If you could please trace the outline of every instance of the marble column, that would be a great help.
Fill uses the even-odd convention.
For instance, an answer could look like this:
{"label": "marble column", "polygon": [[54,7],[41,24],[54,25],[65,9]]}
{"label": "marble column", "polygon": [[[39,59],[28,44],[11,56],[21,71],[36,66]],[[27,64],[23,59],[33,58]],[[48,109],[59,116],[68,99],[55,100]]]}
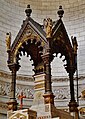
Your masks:
{"label": "marble column", "polygon": [[73,70],[74,67],[70,67],[69,77],[70,81],[70,91],[71,99],[69,103],[69,111],[73,114],[71,115],[76,115],[74,117],[76,118],[74,119],[78,119],[78,107],[77,109],[78,105],[75,99],[74,85],[74,81],[73,76],[74,75]]}
{"label": "marble column", "polygon": [[48,104],[49,103],[54,105],[54,96],[52,92],[51,79],[51,68],[50,64],[51,62],[51,57],[50,52],[47,52],[46,54],[42,56],[45,68],[45,75],[46,73],[45,82],[45,94],[42,96],[44,96],[45,104]]}
{"label": "marble column", "polygon": [[16,91],[16,73],[19,69],[20,65],[19,65],[15,63],[11,64],[8,65],[8,66],[11,71],[12,77],[11,85],[10,98],[9,102],[7,103],[8,105],[8,110],[17,110],[17,103],[15,95]]}

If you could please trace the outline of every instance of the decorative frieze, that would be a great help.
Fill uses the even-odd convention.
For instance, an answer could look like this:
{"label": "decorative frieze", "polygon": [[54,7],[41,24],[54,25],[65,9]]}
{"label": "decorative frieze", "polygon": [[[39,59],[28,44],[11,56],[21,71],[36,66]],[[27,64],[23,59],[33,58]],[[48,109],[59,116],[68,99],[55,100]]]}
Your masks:
{"label": "decorative frieze", "polygon": [[0,81],[0,95],[6,96],[7,94],[9,97],[10,89],[10,83],[8,83]]}
{"label": "decorative frieze", "polygon": [[[53,92],[55,96],[55,100],[60,99],[70,99],[70,91],[67,86],[65,87],[55,85],[57,86],[55,87],[53,87]],[[24,84],[24,86],[21,84],[22,85],[18,84],[16,90],[16,97],[18,97],[18,96],[21,92],[22,90],[23,92],[26,96],[26,98],[31,99],[35,98],[34,97],[34,87],[29,85],[30,86],[25,86]],[[4,82],[0,81],[0,95],[7,96],[5,95],[9,96],[10,92],[10,83],[6,82]],[[80,85],[79,88],[79,97],[82,97],[82,93],[81,93],[84,89],[84,85]],[[39,86],[37,85],[35,85],[41,88],[44,84],[42,85],[39,84]],[[76,86],[75,88],[75,98],[76,96]],[[36,87],[35,87],[36,89],[38,88]]]}
{"label": "decorative frieze", "polygon": [[[60,99],[61,101],[64,100],[65,102],[64,102],[65,104],[64,105],[68,104],[66,102],[66,100],[67,98],[69,101],[70,97],[70,91],[68,87],[68,85],[62,86],[62,83],[60,82],[68,82],[68,79],[60,78],[62,79],[55,78],[57,79],[53,79],[52,82],[56,84],[54,85],[53,86],[53,92],[55,96],[55,102],[57,105],[56,101],[58,102]],[[16,87],[16,97],[18,100],[18,96],[21,94],[21,90],[25,96],[26,94],[26,98],[29,99],[33,99],[34,97],[34,89],[33,84],[32,86],[30,82],[32,82],[33,79],[30,78],[30,81],[29,78],[27,77],[21,76],[17,76],[18,82],[17,86]],[[11,75],[5,72],[4,74],[4,72],[0,72],[0,96],[1,94],[4,98],[4,96],[8,96],[9,98],[10,92],[10,85]],[[79,77],[79,88],[78,86],[79,90],[79,95],[80,105],[84,104],[83,103],[82,101],[85,101],[83,100],[84,98],[82,96],[82,92],[85,88],[85,85],[81,83],[83,82],[81,81],[84,81],[85,77]],[[35,83],[39,84],[45,81],[44,80],[43,78],[41,82],[41,80],[35,81]],[[75,98],[76,96],[76,84],[75,86]],[[27,87],[26,82],[27,82],[29,81],[29,85]],[[25,81],[25,84],[23,84],[23,81]],[[1,104],[0,102],[0,107],[2,108]],[[62,106],[61,103],[60,106]],[[5,108],[4,105],[3,108]],[[20,81],[20,85],[19,83]],[[59,86],[58,84],[59,82]]]}
{"label": "decorative frieze", "polygon": [[[68,82],[68,79],[66,78],[59,78],[61,79],[56,78],[51,80],[53,81],[51,82],[55,82],[56,83],[55,85],[57,86],[53,86],[53,92],[55,96],[55,100],[64,99],[70,99],[70,90],[69,90],[67,85],[63,87],[62,86],[58,86],[57,83],[60,82],[58,83],[63,82]],[[0,95],[7,96],[9,96],[10,92],[10,85],[11,75],[9,73],[3,72],[0,71]],[[29,82],[29,86],[28,86],[21,84],[17,84],[16,93],[16,97],[18,97],[18,96],[21,92],[22,90],[23,92],[26,96],[26,98],[31,99],[35,98],[34,97],[34,88]],[[24,82],[22,81],[28,82],[33,81],[33,78],[26,77],[22,76],[17,76],[17,80],[20,81]],[[83,91],[85,86],[83,85],[85,84],[80,85],[82,84],[79,84],[79,96],[81,99],[82,95],[82,91]],[[85,77],[81,76],[83,77],[79,77],[79,81],[83,81],[85,78]],[[76,96],[76,85],[75,87],[75,98]],[[37,83],[39,83],[38,81]],[[39,86],[41,86],[40,84]],[[5,82],[6,81],[8,82]]]}
{"label": "decorative frieze", "polygon": [[[22,86],[18,85],[16,89],[16,97],[18,97],[18,96],[21,92],[22,90],[23,92],[26,96],[26,98],[31,99],[35,98],[34,97],[34,92],[33,87],[29,86],[31,87],[24,86],[20,85]],[[7,82],[3,83],[0,82],[0,95],[7,96],[11,95],[10,94],[10,83],[5,83]],[[22,87],[23,87],[23,88],[22,89]]]}
{"label": "decorative frieze", "polygon": [[5,103],[0,102],[0,108],[3,109],[7,109],[7,104]]}
{"label": "decorative frieze", "polygon": [[53,92],[55,96],[55,100],[60,99],[70,99],[70,90],[68,90],[68,87],[57,87],[53,89]]}
{"label": "decorative frieze", "polygon": [[17,99],[18,97],[21,93],[22,91],[24,96],[25,94],[26,96],[26,98],[29,99],[33,99],[34,97],[34,88],[31,86],[29,86],[17,85],[16,90],[16,95]]}

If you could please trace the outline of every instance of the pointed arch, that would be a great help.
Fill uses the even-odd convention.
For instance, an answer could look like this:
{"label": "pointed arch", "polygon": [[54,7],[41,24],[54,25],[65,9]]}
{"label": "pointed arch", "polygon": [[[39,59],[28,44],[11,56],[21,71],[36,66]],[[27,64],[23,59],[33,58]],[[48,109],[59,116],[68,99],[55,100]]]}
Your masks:
{"label": "pointed arch", "polygon": [[75,72],[75,56],[73,50],[73,48],[70,41],[65,28],[63,23],[61,19],[59,19],[56,23],[53,29],[53,34],[52,41],[51,45],[52,44],[51,46],[52,52],[53,55],[55,52],[57,57],[58,53],[61,53],[60,59],[62,56],[65,56],[65,59],[63,59],[63,63],[66,59],[67,64],[65,65],[64,65],[67,72],[69,72],[69,68],[70,66],[74,66],[74,71],[72,72]]}

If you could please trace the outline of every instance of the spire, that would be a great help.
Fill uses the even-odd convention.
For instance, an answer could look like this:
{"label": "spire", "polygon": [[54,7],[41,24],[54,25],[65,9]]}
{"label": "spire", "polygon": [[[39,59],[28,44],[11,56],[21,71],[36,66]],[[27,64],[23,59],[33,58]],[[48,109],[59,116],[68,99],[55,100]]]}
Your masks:
{"label": "spire", "polygon": [[59,6],[59,8],[58,12],[57,12],[61,20],[62,16],[63,18],[64,10],[62,8],[62,6]]}
{"label": "spire", "polygon": [[27,17],[31,17],[30,16],[32,12],[32,8],[31,10],[30,5],[27,5],[27,9],[25,11]]}

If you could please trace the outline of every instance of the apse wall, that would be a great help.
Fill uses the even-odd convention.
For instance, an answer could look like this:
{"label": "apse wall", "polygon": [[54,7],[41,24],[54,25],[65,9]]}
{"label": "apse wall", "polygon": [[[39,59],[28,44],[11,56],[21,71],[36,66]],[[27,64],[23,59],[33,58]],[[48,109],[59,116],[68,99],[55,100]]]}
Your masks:
{"label": "apse wall", "polygon": [[[57,12],[60,4],[61,6],[62,4],[65,13],[64,14],[63,21],[66,27],[66,28],[70,38],[72,35],[77,37],[78,43],[78,63],[79,75],[85,75],[85,37],[85,0],[0,0],[0,71],[5,71],[9,72],[6,61],[7,61],[7,57],[5,41],[6,34],[7,32],[11,32],[12,34],[12,43],[15,38],[22,24],[24,19],[26,18],[25,14],[24,10],[25,11],[27,5],[30,4],[32,9],[32,18],[38,22],[42,24],[43,23],[43,19],[49,17],[53,19],[53,20],[57,20],[58,18]],[[60,59],[55,58],[52,64],[52,75],[55,76],[66,76],[66,73],[64,68],[63,67],[63,63],[61,63],[61,60],[63,59],[58,60]],[[31,71],[33,67],[31,67],[30,62],[28,64],[26,58],[22,58],[22,61],[19,63],[23,64],[23,67],[20,69],[19,74],[25,74],[29,75],[33,74]]]}

